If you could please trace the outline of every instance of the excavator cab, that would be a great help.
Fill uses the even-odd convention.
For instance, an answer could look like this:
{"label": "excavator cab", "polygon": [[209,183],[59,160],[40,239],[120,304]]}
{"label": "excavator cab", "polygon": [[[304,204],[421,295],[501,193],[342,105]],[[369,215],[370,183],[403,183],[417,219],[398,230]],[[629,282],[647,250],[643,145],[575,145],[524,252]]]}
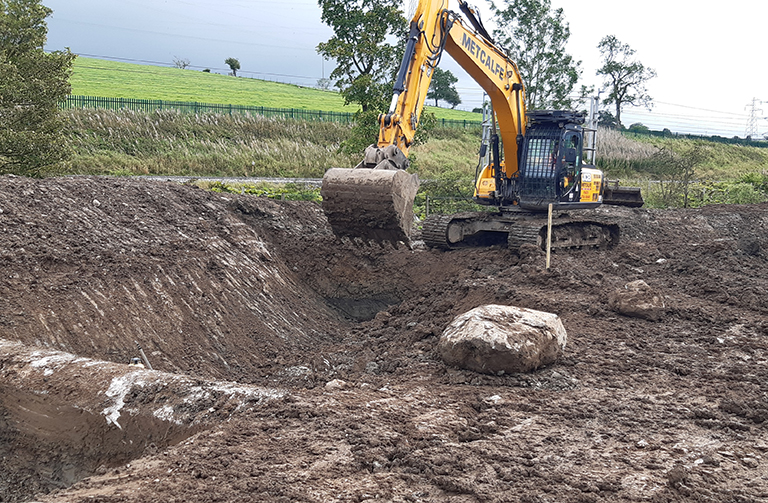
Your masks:
{"label": "excavator cab", "polygon": [[556,209],[583,209],[598,206],[602,200],[602,171],[582,164],[583,150],[583,114],[565,111],[535,111],[527,114],[528,124],[525,136],[520,139],[518,170],[509,169],[514,163],[493,160],[481,173],[476,182],[475,201],[480,204],[497,206],[503,209],[525,209],[533,211],[544,211],[551,202]]}
{"label": "excavator cab", "polygon": [[519,164],[518,205],[522,208],[537,211],[544,210],[551,202],[556,209],[578,209],[594,207],[601,204],[602,174],[599,170],[582,166],[583,144],[583,130],[584,114],[565,111],[537,111],[528,113],[528,126],[521,151]]}

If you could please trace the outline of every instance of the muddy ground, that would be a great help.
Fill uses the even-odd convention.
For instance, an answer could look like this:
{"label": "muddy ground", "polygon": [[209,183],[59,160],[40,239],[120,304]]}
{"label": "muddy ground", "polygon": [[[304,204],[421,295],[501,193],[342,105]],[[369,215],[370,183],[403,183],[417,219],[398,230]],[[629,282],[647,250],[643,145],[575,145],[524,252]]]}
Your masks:
{"label": "muddy ground", "polygon": [[[372,501],[425,502],[768,501],[768,205],[708,207],[694,210],[599,209],[598,216],[620,222],[623,240],[615,249],[557,252],[548,272],[539,253],[514,254],[504,248],[444,251],[343,242],[334,238],[318,205],[215,193],[171,183],[102,178],[30,179],[0,176],[0,350],[0,501],[92,502],[167,501],[287,502]],[[434,351],[441,331],[456,315],[486,303],[508,304],[560,314],[569,336],[565,356],[559,363],[526,375],[483,375],[444,366]],[[609,293],[641,278],[665,299],[665,312],[659,322],[623,316],[608,308]],[[155,371],[126,366],[142,345]]]}

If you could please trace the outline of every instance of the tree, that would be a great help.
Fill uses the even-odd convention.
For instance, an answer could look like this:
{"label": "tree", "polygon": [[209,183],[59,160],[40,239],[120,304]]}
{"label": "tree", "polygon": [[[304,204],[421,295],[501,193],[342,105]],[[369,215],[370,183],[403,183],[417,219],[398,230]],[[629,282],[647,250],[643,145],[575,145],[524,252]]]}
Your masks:
{"label": "tree", "polygon": [[435,99],[435,107],[439,106],[437,101],[442,100],[448,103],[454,108],[461,103],[461,99],[455,87],[458,80],[450,71],[435,68],[427,95],[427,99]]}
{"label": "tree", "polygon": [[0,173],[12,173],[35,176],[42,175],[43,169],[67,158],[69,154],[62,131],[62,122],[59,105],[70,92],[69,78],[75,56],[69,50],[46,53],[43,48],[47,38],[47,27],[45,19],[53,12],[36,0],[0,0],[0,125]]}
{"label": "tree", "polygon": [[336,65],[330,76],[336,87],[340,89],[346,104],[357,103],[365,113],[370,109],[382,112],[387,105],[391,96],[395,73],[399,66],[403,51],[407,22],[398,8],[391,2],[384,0],[317,0],[322,11],[321,19],[334,30],[334,36],[326,42],[318,44],[317,52],[326,59],[335,59]]}
{"label": "tree", "polygon": [[564,20],[563,8],[552,10],[550,0],[504,0],[506,7],[502,10],[492,3],[492,7],[498,28],[493,33],[497,41],[509,51],[509,56],[517,63],[526,88],[526,106],[530,109],[573,109],[573,101],[570,96],[581,74],[580,61],[574,61],[573,57],[565,52],[565,47],[570,36],[569,24]]}
{"label": "tree", "polygon": [[611,129],[621,129],[615,118],[613,114],[606,110],[601,110],[598,114],[598,122],[600,126]]}
{"label": "tree", "polygon": [[609,92],[603,103],[608,105],[615,104],[617,124],[621,127],[621,108],[626,105],[651,107],[652,99],[647,92],[645,85],[647,81],[656,76],[655,71],[644,66],[641,62],[632,60],[635,51],[626,44],[622,44],[615,36],[610,35],[603,38],[598,45],[603,61],[603,66],[595,73],[604,77],[604,89]]}
{"label": "tree", "polygon": [[176,57],[174,55],[173,62],[175,67],[181,69],[185,69],[190,66],[191,63],[189,59]]}
{"label": "tree", "polygon": [[229,66],[232,71],[233,76],[237,77],[237,71],[241,68],[239,60],[235,58],[229,58],[225,59],[225,64]]}
{"label": "tree", "polygon": [[317,80],[317,82],[316,87],[323,90],[328,90],[330,89],[332,85],[332,81],[330,79],[326,78],[321,78]]}

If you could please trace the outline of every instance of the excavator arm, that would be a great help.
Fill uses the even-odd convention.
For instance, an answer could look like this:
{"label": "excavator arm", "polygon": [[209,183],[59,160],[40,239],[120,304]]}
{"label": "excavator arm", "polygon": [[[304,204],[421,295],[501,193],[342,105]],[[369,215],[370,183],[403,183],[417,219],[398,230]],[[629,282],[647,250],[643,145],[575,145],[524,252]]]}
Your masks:
{"label": "excavator arm", "polygon": [[[464,0],[459,0],[460,7],[474,29],[468,29],[457,14],[445,8],[447,0],[421,0],[411,21],[408,42],[398,74],[389,111],[381,115],[378,148],[382,149],[394,144],[406,157],[413,142],[433,73],[445,51],[481,86],[489,96],[502,133],[502,142],[505,159],[517,159],[517,149],[525,131],[524,87],[517,66],[493,42],[480,21]],[[513,162],[507,176],[512,176],[517,164]]]}
{"label": "excavator arm", "polygon": [[[411,20],[408,40],[396,80],[389,110],[379,116],[380,128],[377,143],[367,148],[362,162],[354,169],[332,168],[325,173],[321,192],[324,212],[337,236],[396,242],[409,241],[413,218],[412,206],[418,187],[418,177],[407,173],[409,151],[413,143],[434,71],[446,51],[474,78],[490,97],[501,133],[501,142],[495,133],[492,138],[493,168],[496,177],[513,177],[518,169],[518,152],[525,130],[524,88],[517,66],[495,45],[477,17],[464,0],[459,0],[460,7],[474,29],[467,28],[459,15],[447,9],[447,0],[420,0]],[[499,148],[504,149],[504,159],[514,160],[504,163],[501,159]]]}

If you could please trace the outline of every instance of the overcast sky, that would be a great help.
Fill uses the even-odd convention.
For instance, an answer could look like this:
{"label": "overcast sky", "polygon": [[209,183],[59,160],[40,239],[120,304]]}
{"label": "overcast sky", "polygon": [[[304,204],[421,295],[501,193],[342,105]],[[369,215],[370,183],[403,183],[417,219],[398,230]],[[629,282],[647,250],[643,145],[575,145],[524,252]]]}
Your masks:
{"label": "overcast sky", "polygon": [[[768,22],[768,2],[760,0],[733,0],[722,5],[689,0],[646,0],[642,2],[619,2],[612,0],[551,1],[554,8],[562,7],[572,32],[567,51],[582,63],[582,84],[599,86],[600,82],[594,71],[601,65],[597,46],[601,38],[610,33],[636,50],[636,58],[659,74],[647,86],[656,103],[651,111],[641,108],[624,108],[622,120],[626,126],[638,121],[656,130],[667,127],[673,131],[744,137],[754,97],[757,101],[758,134],[768,134],[768,86],[767,42],[764,35]],[[332,36],[332,31],[322,23],[316,0],[42,0],[54,13],[48,20],[48,50],[70,47],[73,52],[87,56],[171,65],[174,58],[189,59],[194,69],[208,68],[224,73],[228,70],[223,60],[231,56],[240,60],[241,75],[312,86],[331,71],[333,62],[325,62],[316,54],[316,45]],[[461,78],[457,86],[464,102],[458,108],[471,109],[480,105],[483,91],[447,56],[441,65]],[[478,6],[489,29],[493,26],[483,1],[469,2]],[[458,2],[451,2],[451,8],[458,11]]]}

